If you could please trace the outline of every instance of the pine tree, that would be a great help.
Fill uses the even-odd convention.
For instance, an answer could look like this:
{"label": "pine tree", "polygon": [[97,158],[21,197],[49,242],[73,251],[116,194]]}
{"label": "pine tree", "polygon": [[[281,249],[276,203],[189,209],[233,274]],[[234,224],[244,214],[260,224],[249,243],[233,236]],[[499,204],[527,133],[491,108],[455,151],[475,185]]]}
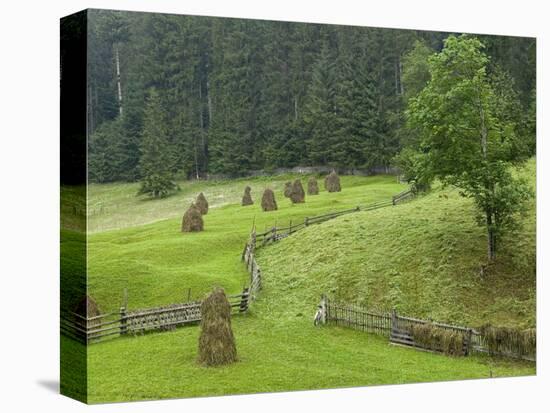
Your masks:
{"label": "pine tree", "polygon": [[321,54],[313,69],[312,81],[309,91],[307,99],[306,111],[304,115],[304,120],[309,133],[309,138],[307,142],[308,156],[310,160],[313,164],[329,164],[334,161],[333,152],[333,145],[338,141],[337,111],[337,81],[333,58],[326,44],[322,50]]}
{"label": "pine tree", "polygon": [[144,129],[140,148],[141,152],[141,156],[139,165],[142,176],[141,187],[138,194],[146,194],[154,198],[160,198],[164,197],[177,188],[170,166],[170,153],[167,132],[165,113],[162,108],[159,94],[155,89],[151,89],[146,104],[144,119]]}
{"label": "pine tree", "polygon": [[377,144],[379,140],[378,125],[378,116],[375,85],[369,69],[365,61],[349,60],[343,64],[340,84],[341,88],[337,99],[338,107],[338,132],[339,138],[332,149],[335,162],[340,166],[365,167],[375,164]]}

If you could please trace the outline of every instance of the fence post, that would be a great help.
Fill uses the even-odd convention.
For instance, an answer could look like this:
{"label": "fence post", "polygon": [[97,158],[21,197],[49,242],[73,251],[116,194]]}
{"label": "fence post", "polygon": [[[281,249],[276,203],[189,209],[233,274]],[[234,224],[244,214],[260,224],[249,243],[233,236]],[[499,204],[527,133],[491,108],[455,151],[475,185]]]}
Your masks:
{"label": "fence post", "polygon": [[248,287],[245,287],[243,290],[241,298],[241,304],[240,302],[239,312],[243,312],[247,311],[248,307],[249,289]]}
{"label": "fence post", "polygon": [[327,322],[327,298],[325,294],[323,294],[321,298],[321,322],[322,324],[326,324]]}
{"label": "fence post", "polygon": [[466,345],[465,356],[468,356],[470,352],[471,342],[472,336],[472,332],[473,334],[472,328],[469,328],[465,337]]}
{"label": "fence post", "polygon": [[394,330],[397,330],[397,313],[394,307],[391,312],[391,332],[392,334]]}
{"label": "fence post", "polygon": [[127,334],[127,315],[126,308],[125,306],[121,306],[120,309],[120,335],[124,335]]}
{"label": "fence post", "polygon": [[306,217],[304,221],[304,225],[307,226],[308,226],[309,222],[309,217]]}

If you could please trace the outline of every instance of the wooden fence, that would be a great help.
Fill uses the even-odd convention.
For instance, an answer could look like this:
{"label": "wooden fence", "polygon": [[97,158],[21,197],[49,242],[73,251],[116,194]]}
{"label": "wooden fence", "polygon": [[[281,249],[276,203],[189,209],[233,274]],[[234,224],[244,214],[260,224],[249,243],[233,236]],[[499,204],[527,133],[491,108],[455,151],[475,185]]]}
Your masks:
{"label": "wooden fence", "polygon": [[[183,325],[196,323],[200,321],[201,317],[200,311],[201,301],[186,302],[160,307],[127,311],[127,298],[118,313],[103,314],[95,317],[87,317],[71,312],[62,312],[60,323],[61,333],[67,336],[87,344],[99,341],[105,338],[133,334],[142,334],[146,332],[155,330],[160,331],[169,330]],[[381,201],[367,205],[311,217],[306,217],[303,222],[293,225],[292,220],[288,227],[274,227],[267,231],[259,234],[253,229],[245,246],[241,258],[245,264],[250,277],[248,286],[244,287],[241,294],[228,296],[234,312],[241,313],[246,312],[262,288],[262,272],[255,258],[257,242],[261,241],[261,245],[280,240],[310,225],[320,223],[347,214],[360,211],[367,211],[394,205],[414,195],[410,190],[401,193],[386,201]],[[373,327],[376,323],[374,314],[365,314],[364,331],[375,329],[381,330],[383,327]],[[334,307],[335,315],[345,309]],[[343,323],[344,319],[339,320]]]}
{"label": "wooden fence", "polygon": [[408,346],[420,349],[441,352],[443,348],[429,347],[422,343],[415,340],[413,334],[414,326],[428,325],[440,330],[458,333],[463,337],[462,350],[463,356],[474,352],[478,352],[507,357],[535,361],[537,354],[526,354],[524,350],[513,343],[503,343],[498,351],[491,351],[484,336],[473,328],[466,327],[425,320],[399,315],[395,311],[391,313],[377,313],[370,311],[364,307],[333,302],[323,295],[319,307],[322,312],[320,319],[326,324],[344,327],[381,335],[387,337],[391,343]]}
{"label": "wooden fence", "polygon": [[393,196],[391,200],[385,200],[345,210],[328,213],[311,217],[306,217],[304,221],[293,225],[292,220],[287,227],[279,227],[275,226],[265,232],[255,234],[256,239],[261,241],[262,246],[282,239],[310,225],[317,224],[348,214],[361,211],[369,211],[398,204],[412,198],[417,195],[410,189]]}

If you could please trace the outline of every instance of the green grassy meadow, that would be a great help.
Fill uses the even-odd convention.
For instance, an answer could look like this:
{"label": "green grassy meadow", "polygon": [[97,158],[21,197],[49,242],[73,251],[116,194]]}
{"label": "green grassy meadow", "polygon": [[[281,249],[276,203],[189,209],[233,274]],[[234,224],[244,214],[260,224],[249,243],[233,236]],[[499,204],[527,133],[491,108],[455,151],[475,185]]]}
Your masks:
{"label": "green grassy meadow", "polygon": [[[479,266],[485,261],[484,229],[475,225],[472,202],[459,196],[456,190],[437,188],[430,193],[402,205],[347,215],[306,229],[271,246],[258,250],[257,258],[263,272],[263,290],[247,314],[232,318],[240,362],[221,368],[203,368],[196,363],[199,328],[193,325],[172,331],[110,340],[88,346],[88,401],[92,403],[132,400],[295,390],[527,375],[535,374],[535,363],[498,359],[478,355],[458,359],[391,345],[383,337],[330,326],[314,328],[312,320],[321,293],[381,310],[394,307],[403,314],[477,326],[484,321],[502,325],[532,326],[535,315],[535,209],[533,200],[518,232],[503,240],[502,253],[484,278],[479,276]],[[281,193],[290,175],[228,181],[181,183],[182,191],[167,199],[152,201],[136,197],[137,184],[92,185],[89,189],[88,290],[103,312],[118,311],[125,287],[128,291],[128,308],[134,309],[185,301],[190,287],[193,299],[201,298],[217,284],[230,293],[240,292],[248,277],[239,257],[253,222],[260,231],[275,224],[301,223],[305,217],[385,200],[406,188],[392,176],[342,177],[342,192],[330,194],[322,190],[318,196],[306,196],[306,204],[293,205]],[[203,233],[180,233],[181,217],[192,199],[202,190],[211,204]],[[262,189],[268,186],[275,189],[279,211],[263,213],[259,205]],[[240,207],[240,198],[245,185],[251,185],[254,206]],[[521,173],[534,179],[533,161]]]}

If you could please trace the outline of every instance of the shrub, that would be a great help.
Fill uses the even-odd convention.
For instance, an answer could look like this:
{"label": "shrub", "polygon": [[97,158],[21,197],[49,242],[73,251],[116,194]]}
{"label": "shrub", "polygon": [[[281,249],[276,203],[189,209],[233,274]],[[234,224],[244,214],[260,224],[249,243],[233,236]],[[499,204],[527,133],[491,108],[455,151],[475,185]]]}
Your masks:
{"label": "shrub", "polygon": [[486,324],[479,329],[479,331],[488,348],[491,353],[496,353],[514,351],[522,355],[536,355],[536,329],[532,328],[523,330],[518,328],[496,327]]}
{"label": "shrub", "polygon": [[201,330],[199,340],[199,363],[208,366],[215,366],[233,363],[237,360],[237,353],[235,341],[231,326],[231,306],[222,288],[217,288],[201,303]]}

